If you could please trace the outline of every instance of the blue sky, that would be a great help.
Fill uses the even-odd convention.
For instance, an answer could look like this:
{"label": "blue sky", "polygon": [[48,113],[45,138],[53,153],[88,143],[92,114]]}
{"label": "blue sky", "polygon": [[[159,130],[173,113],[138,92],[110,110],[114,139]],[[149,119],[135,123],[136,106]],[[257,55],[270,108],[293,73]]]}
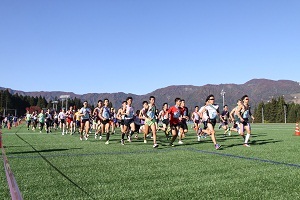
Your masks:
{"label": "blue sky", "polygon": [[147,94],[157,89],[172,85],[190,85],[201,86],[207,84],[222,84],[231,83],[242,84],[254,78],[265,78],[275,80],[287,80],[300,81],[300,0],[250,0],[129,0],[89,0],[85,1],[73,0],[28,0],[24,1],[10,0],[0,0],[0,63],[1,71],[0,86],[25,91],[60,91],[73,92],[77,94],[109,92],[121,92],[139,94]]}

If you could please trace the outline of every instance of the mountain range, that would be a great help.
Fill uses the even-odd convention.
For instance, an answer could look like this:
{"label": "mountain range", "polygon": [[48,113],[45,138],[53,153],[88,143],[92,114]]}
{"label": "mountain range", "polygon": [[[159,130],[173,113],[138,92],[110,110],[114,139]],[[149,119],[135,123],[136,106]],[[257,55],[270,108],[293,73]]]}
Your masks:
{"label": "mountain range", "polygon": [[[238,99],[247,94],[250,98],[250,104],[254,106],[258,103],[262,101],[266,102],[272,99],[283,95],[286,102],[291,102],[300,103],[300,86],[299,82],[288,80],[283,80],[253,79],[243,84],[221,84],[217,85],[207,84],[202,86],[184,85],[174,85],[158,89],[150,93],[143,95],[139,95],[128,93],[119,92],[117,93],[90,93],[79,95],[72,92],[54,91],[50,91],[28,92],[10,89],[7,90],[12,94],[18,93],[19,95],[28,96],[42,96],[48,101],[56,100],[58,98],[62,95],[70,95],[70,98],[78,98],[82,100],[87,100],[89,104],[96,105],[97,101],[100,99],[108,98],[114,107],[119,107],[122,101],[126,99],[129,96],[133,97],[133,104],[137,109],[142,108],[142,101],[149,99],[149,96],[156,96],[156,105],[160,108],[165,101],[170,105],[174,105],[174,98],[179,97],[185,99],[188,108],[193,109],[196,105],[200,106],[204,104],[206,97],[210,94],[214,94],[217,103],[221,106],[223,103],[223,97],[221,94],[222,89],[225,93],[224,98],[224,103],[229,105],[229,107],[233,107]],[[0,86],[0,90],[7,89]]]}

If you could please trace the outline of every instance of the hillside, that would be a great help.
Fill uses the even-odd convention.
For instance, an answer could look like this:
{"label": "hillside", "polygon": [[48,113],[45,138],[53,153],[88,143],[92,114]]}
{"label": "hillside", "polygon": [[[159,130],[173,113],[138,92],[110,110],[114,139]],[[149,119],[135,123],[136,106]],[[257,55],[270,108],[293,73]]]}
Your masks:
{"label": "hillside", "polygon": [[[156,97],[157,106],[160,108],[165,101],[171,105],[174,105],[174,98],[179,97],[185,99],[187,105],[190,109],[197,105],[202,105],[207,95],[214,94],[216,99],[216,103],[222,105],[222,97],[220,93],[223,89],[225,92],[225,104],[227,104],[231,107],[235,105],[236,100],[245,94],[250,96],[251,103],[254,107],[258,102],[265,101],[284,95],[285,101],[289,102],[293,101],[299,104],[300,98],[300,87],[298,82],[287,80],[279,80],[277,81],[265,79],[253,79],[243,84],[226,84],[214,85],[208,84],[203,86],[183,85],[170,86],[158,89],[145,95],[126,94],[122,92],[116,93],[89,93],[81,95],[60,91],[54,91],[48,92],[44,91],[36,92],[27,92],[10,89],[8,91],[12,94],[18,93],[19,95],[40,96],[44,97],[49,101],[53,100],[63,94],[68,94],[72,98],[76,97],[82,100],[88,100],[91,104],[95,105],[99,98],[100,99],[108,98],[115,107],[119,107],[124,99],[129,96],[132,96],[134,100],[134,105],[137,109],[141,107],[141,102],[148,99],[151,94]],[[0,89],[7,89],[0,87]]]}

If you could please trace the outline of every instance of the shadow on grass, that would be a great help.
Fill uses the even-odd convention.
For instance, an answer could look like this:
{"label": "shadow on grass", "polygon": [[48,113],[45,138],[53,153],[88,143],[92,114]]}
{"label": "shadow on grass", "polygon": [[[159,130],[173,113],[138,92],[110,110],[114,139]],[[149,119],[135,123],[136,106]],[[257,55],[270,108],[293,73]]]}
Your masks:
{"label": "shadow on grass", "polygon": [[[262,145],[274,143],[283,142],[282,140],[266,139],[268,140],[252,140],[248,143],[251,145]],[[223,148],[229,148],[237,146],[242,146],[243,144],[241,143],[237,143],[239,144],[224,145]]]}
{"label": "shadow on grass", "polygon": [[81,148],[71,148],[69,149],[50,149],[40,150],[28,151],[14,152],[10,152],[6,154],[8,155],[19,154],[23,154],[38,153],[53,152],[62,151],[66,151],[74,149],[83,149]]}

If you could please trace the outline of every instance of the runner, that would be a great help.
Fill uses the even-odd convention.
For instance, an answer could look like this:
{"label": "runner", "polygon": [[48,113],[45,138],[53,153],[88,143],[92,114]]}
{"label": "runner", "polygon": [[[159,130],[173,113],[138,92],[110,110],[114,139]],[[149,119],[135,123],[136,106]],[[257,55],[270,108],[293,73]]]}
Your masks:
{"label": "runner", "polygon": [[109,103],[109,101],[108,99],[104,99],[103,103],[104,103],[103,107],[101,109],[99,114],[101,121],[101,132],[106,134],[106,140],[105,144],[109,144],[110,132],[109,133],[110,129],[110,108],[108,107]]}
{"label": "runner", "polygon": [[191,118],[194,124],[193,127],[197,135],[198,133],[200,120],[199,107],[197,106],[195,106],[194,112],[192,114]]}
{"label": "runner", "polygon": [[88,102],[86,101],[83,102],[83,107],[81,108],[79,112],[81,117],[81,121],[80,136],[80,140],[83,140],[83,132],[85,131],[84,139],[86,140],[88,139],[88,135],[90,127],[90,122],[91,110],[92,109],[88,108]]}
{"label": "runner", "polygon": [[146,135],[147,134],[149,133],[149,129],[151,129],[153,137],[153,148],[157,148],[159,145],[157,144],[156,137],[156,121],[155,112],[156,114],[155,98],[154,96],[150,96],[149,101],[149,106],[147,112],[144,113],[145,117],[144,131]]}
{"label": "runner", "polygon": [[41,134],[44,127],[45,121],[45,117],[44,110],[41,110],[39,114],[38,115],[38,119],[40,126],[40,132]]}
{"label": "runner", "polygon": [[167,139],[168,141],[170,138],[169,133],[170,135],[169,120],[169,116],[170,118],[168,111],[169,107],[168,103],[164,103],[162,109],[159,113],[158,117],[161,121],[162,122],[162,126],[163,126],[161,130],[163,130],[163,132],[164,132]]}
{"label": "runner", "polygon": [[188,131],[187,120],[189,119],[188,114],[188,109],[185,105],[185,101],[186,100],[182,99],[181,100],[180,108],[182,115],[180,122],[179,136],[178,140],[179,138],[178,144],[183,144],[182,140],[185,136],[185,135]]}
{"label": "runner", "polygon": [[66,134],[65,133],[66,121],[66,117],[65,110],[64,107],[58,115],[58,120],[60,124],[60,128],[62,131],[62,135]]}
{"label": "runner", "polygon": [[170,120],[170,126],[172,134],[172,138],[170,142],[170,146],[175,146],[174,143],[174,142],[176,139],[177,138],[180,126],[180,121],[182,117],[181,117],[183,114],[180,109],[181,101],[181,99],[179,98],[175,98],[175,105],[169,108],[168,111],[170,117],[169,122]]}
{"label": "runner", "polygon": [[124,131],[126,131],[125,128],[124,121],[126,110],[127,103],[128,102],[124,101],[122,102],[122,106],[118,109],[117,116],[118,123],[120,127],[121,131],[121,144],[124,145],[125,143],[124,141],[126,132]]}
{"label": "runner", "polygon": [[92,116],[93,114],[93,118],[94,124],[93,122],[93,127],[95,131],[95,139],[97,139],[98,134],[99,136],[100,141],[102,139],[101,124],[101,117],[100,113],[103,105],[103,101],[102,100],[98,100],[97,106],[98,107],[94,108],[93,112]]}
{"label": "runner", "polygon": [[122,114],[125,114],[124,122],[125,128],[125,132],[128,136],[128,141],[131,142],[131,138],[133,133],[135,129],[134,118],[133,120],[134,114],[134,110],[132,106],[132,97],[127,97],[126,101],[127,103],[126,108],[126,112]]}
{"label": "runner", "polygon": [[231,132],[230,134],[230,129],[228,125],[228,120],[230,116],[229,116],[230,114],[228,110],[228,106],[226,105],[224,105],[223,110],[220,116],[220,120],[221,122],[219,126],[219,130],[222,127],[224,130],[224,136],[226,136],[227,132],[230,137]]}
{"label": "runner", "polygon": [[70,106],[68,111],[66,113],[66,134],[68,133],[68,129],[70,131],[70,135],[73,135],[73,132],[75,132],[75,130],[73,130],[73,118],[74,120],[73,106]]}
{"label": "runner", "polygon": [[208,119],[206,121],[207,125],[207,129],[203,131],[212,137],[211,138],[214,144],[216,150],[220,149],[222,147],[216,141],[215,132],[214,128],[216,123],[216,117],[221,114],[219,114],[219,107],[216,103],[215,105],[214,103],[215,98],[214,97],[211,93],[206,99],[206,106],[201,111],[202,114],[200,114],[200,116],[202,115],[202,117],[204,113],[207,112]]}
{"label": "runner", "polygon": [[[249,97],[246,95],[244,95],[241,99],[243,103],[241,106],[239,106],[236,112],[239,122],[239,134],[245,138],[243,146],[247,147],[251,147],[250,146],[248,143],[251,133],[251,128],[249,120],[249,117],[251,117],[253,121],[254,119],[254,117],[251,112],[251,108],[249,104]],[[245,129],[247,133],[245,137],[244,136],[244,131]]]}

